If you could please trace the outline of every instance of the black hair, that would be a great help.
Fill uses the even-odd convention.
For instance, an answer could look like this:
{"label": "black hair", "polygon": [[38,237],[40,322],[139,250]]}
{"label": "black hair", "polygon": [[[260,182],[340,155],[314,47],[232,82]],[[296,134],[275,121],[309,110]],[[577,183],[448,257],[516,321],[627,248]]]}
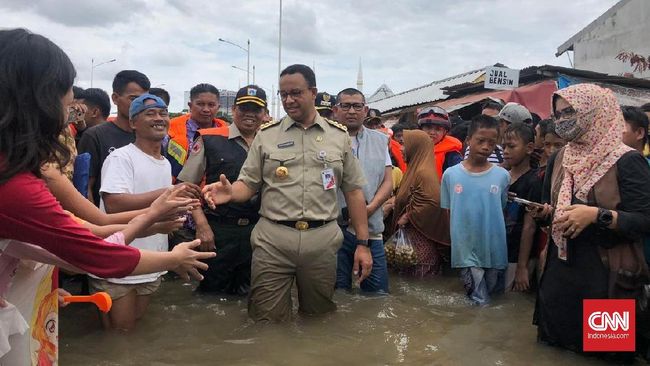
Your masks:
{"label": "black hair", "polygon": [[140,72],[135,70],[123,70],[115,75],[112,85],[113,92],[118,94],[122,94],[125,90],[128,84],[134,82],[147,92],[151,86],[150,81],[147,76]]}
{"label": "black hair", "polygon": [[541,117],[537,114],[533,112],[530,112],[532,119],[532,125],[533,129],[536,128],[537,124],[541,121]]}
{"label": "black hair", "polygon": [[349,96],[356,95],[361,95],[362,97],[363,103],[365,103],[366,102],[365,97],[363,93],[357,89],[353,88],[347,88],[342,90],[337,94],[336,99],[338,101],[342,95],[351,95]]}
{"label": "black hair", "polygon": [[83,99],[84,97],[84,89],[80,87],[76,86],[74,86],[72,87],[73,91],[73,98],[76,99]]}
{"label": "black hair", "polygon": [[467,137],[471,137],[479,128],[483,128],[494,129],[499,131],[499,124],[498,120],[490,116],[480,114],[472,118],[469,128]]}
{"label": "black hair", "polygon": [[219,90],[214,86],[211,84],[205,83],[201,83],[191,88],[190,93],[190,99],[191,101],[195,99],[200,95],[198,94],[207,93],[215,94],[219,99],[220,95]]}
{"label": "black hair", "polygon": [[625,122],[631,125],[635,129],[642,128],[645,133],[645,139],[649,138],[648,137],[648,131],[649,121],[648,117],[641,108],[637,107],[629,106],[622,106],[621,108]]}
{"label": "black hair", "polygon": [[449,135],[456,138],[462,142],[465,141],[468,135],[469,129],[471,122],[467,121],[464,121],[464,122],[456,125],[450,130]]}
{"label": "black hair", "polygon": [[31,33],[24,29],[0,30],[0,107],[0,184],[5,183],[18,173],[29,171],[40,177],[41,168],[44,162],[53,162],[60,168],[67,165],[71,156],[69,149],[58,138],[67,126],[67,113],[64,109],[62,99],[72,87],[76,72],[68,56],[58,46],[43,36]]}
{"label": "black hair", "polygon": [[540,121],[539,123],[541,136],[544,137],[549,133],[556,134],[555,129],[555,124],[553,120],[549,118],[550,119],[545,119]]}
{"label": "black hair", "polygon": [[640,108],[645,112],[650,112],[650,103],[645,103],[647,104],[643,104]]}
{"label": "black hair", "polygon": [[466,121],[462,119],[463,118],[458,115],[450,115],[449,118],[450,124],[452,129],[456,126],[460,125],[466,122]]}
{"label": "black hair", "polygon": [[99,88],[90,88],[85,90],[83,99],[85,104],[91,107],[95,107],[99,108],[104,119],[108,118],[110,114],[111,106],[110,99],[107,93],[103,90]]}
{"label": "black hair", "polygon": [[399,123],[397,123],[391,127],[391,129],[393,132],[393,134],[398,134],[396,133],[402,132],[407,129],[406,126],[403,125]]}
{"label": "black hair", "polygon": [[160,88],[151,88],[148,93],[159,97],[165,102],[165,104],[169,106],[170,100],[170,96],[168,92],[164,89]]}
{"label": "black hair", "polygon": [[482,108],[480,109],[491,109],[499,111],[503,108],[503,105],[502,104],[490,99],[487,100],[487,101],[482,104]]}
{"label": "black hair", "polygon": [[534,130],[528,124],[522,123],[516,122],[518,123],[511,123],[506,129],[504,135],[507,136],[515,136],[521,138],[525,144],[534,142],[535,136]]}
{"label": "black hair", "polygon": [[309,67],[305,65],[301,64],[295,64],[287,67],[281,72],[280,77],[287,75],[290,75],[298,73],[303,76],[307,83],[308,87],[312,88],[316,87],[316,78],[313,70]]}

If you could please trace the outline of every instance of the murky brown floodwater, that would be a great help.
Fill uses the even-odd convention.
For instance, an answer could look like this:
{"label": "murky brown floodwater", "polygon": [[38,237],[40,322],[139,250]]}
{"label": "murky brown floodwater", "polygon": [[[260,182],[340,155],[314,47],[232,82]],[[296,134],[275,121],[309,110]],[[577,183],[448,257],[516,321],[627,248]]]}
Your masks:
{"label": "murky brown floodwater", "polygon": [[342,292],[335,294],[339,308],[336,313],[317,319],[299,318],[289,324],[255,325],[246,316],[246,301],[193,294],[193,285],[182,284],[179,280],[164,283],[160,291],[155,295],[147,314],[132,334],[122,335],[101,331],[91,308],[73,304],[61,311],[60,334],[60,364],[64,366],[89,365],[389,365],[397,364],[418,365],[606,365],[597,360],[537,344],[535,327],[531,325],[534,302],[532,295],[511,293],[486,308],[469,307],[463,296],[460,280],[453,276],[427,280],[416,280],[392,275],[391,280],[391,295],[386,297],[370,297]]}

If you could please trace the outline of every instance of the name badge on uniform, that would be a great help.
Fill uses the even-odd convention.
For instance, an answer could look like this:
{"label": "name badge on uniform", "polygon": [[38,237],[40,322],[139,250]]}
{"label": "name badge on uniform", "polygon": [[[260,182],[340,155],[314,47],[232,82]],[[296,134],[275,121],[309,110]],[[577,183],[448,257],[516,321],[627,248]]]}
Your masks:
{"label": "name badge on uniform", "polygon": [[294,146],[294,141],[288,141],[277,145],[278,149],[279,147],[280,149],[289,147]]}
{"label": "name badge on uniform", "polygon": [[321,171],[321,175],[322,179],[323,187],[324,190],[328,190],[335,189],[336,187],[336,181],[333,169],[331,168],[325,168],[325,169]]}

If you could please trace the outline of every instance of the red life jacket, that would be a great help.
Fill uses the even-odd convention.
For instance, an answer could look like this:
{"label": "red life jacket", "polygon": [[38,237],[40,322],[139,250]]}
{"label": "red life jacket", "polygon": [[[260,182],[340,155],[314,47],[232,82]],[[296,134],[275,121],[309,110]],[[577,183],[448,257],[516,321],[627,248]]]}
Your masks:
{"label": "red life jacket", "polygon": [[402,152],[400,143],[391,137],[389,140],[389,147],[391,154],[395,159],[396,160],[397,166],[402,172],[403,173],[405,173],[407,169],[407,165],[405,161],[404,160]]}
{"label": "red life jacket", "polygon": [[442,178],[444,161],[447,153],[452,152],[456,152],[460,154],[462,150],[462,145],[461,141],[451,136],[447,135],[438,143],[434,147],[434,152],[436,164],[436,168],[439,180],[443,179]]}

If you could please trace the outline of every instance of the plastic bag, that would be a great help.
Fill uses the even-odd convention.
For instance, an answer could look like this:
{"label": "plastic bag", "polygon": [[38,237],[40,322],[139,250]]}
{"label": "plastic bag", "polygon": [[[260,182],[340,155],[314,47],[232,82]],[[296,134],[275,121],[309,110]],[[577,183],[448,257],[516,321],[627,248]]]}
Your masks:
{"label": "plastic bag", "polygon": [[385,243],[385,252],[387,263],[391,266],[398,268],[405,268],[413,266],[417,264],[417,257],[413,246],[409,240],[407,235],[405,229],[401,228]]}

